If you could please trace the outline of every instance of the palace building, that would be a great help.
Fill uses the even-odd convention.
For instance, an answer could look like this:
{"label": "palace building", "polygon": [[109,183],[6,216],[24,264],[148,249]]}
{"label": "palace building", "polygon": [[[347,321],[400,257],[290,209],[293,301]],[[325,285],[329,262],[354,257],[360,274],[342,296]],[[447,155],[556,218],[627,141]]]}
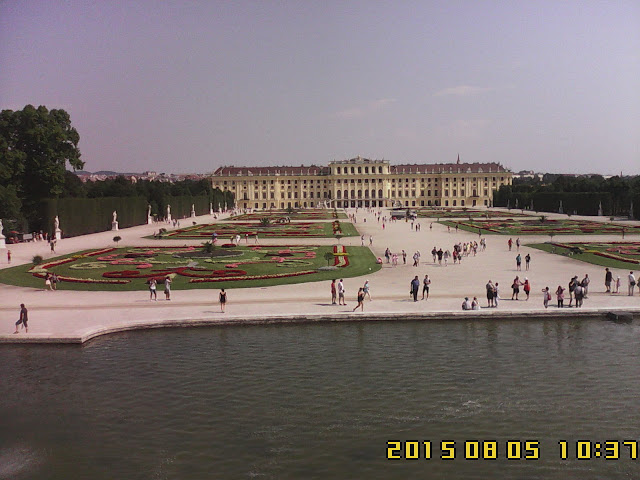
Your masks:
{"label": "palace building", "polygon": [[498,163],[460,163],[459,156],[456,163],[436,164],[410,164],[392,165],[386,160],[372,160],[358,157],[349,160],[333,161],[326,166],[274,167],[220,167],[211,176],[212,186],[223,191],[230,191],[235,195],[236,207],[258,209],[308,208],[326,206],[341,208],[354,207],[390,207],[394,206],[415,207],[435,206],[460,207],[492,206],[493,191],[504,185],[511,185],[512,173]]}

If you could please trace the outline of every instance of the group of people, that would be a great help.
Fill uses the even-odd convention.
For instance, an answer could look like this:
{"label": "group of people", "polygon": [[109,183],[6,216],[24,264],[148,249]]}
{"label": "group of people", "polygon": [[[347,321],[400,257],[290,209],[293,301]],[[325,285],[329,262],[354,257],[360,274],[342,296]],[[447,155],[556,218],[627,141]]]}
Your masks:
{"label": "group of people", "polygon": [[[149,285],[150,295],[150,300],[157,301],[157,282],[156,278],[152,278],[148,281]],[[171,300],[170,295],[171,297],[171,285],[172,281],[170,276],[168,274],[163,281],[164,285],[165,300]]]}
{"label": "group of people", "polygon": [[[332,305],[336,305],[336,300],[338,301],[337,305],[347,305],[345,298],[346,289],[345,288],[343,279],[338,280],[337,283],[335,279],[331,282],[330,288]],[[368,297],[370,301],[372,300],[370,292],[370,285],[368,280],[366,280],[363,286],[359,288],[357,295],[357,304],[353,311],[356,311],[359,307],[363,312],[364,306],[364,300]]]}
{"label": "group of people", "polygon": [[60,280],[57,274],[53,273],[47,272],[45,276],[45,289],[51,290],[53,291],[57,290],[57,285],[60,281]]}

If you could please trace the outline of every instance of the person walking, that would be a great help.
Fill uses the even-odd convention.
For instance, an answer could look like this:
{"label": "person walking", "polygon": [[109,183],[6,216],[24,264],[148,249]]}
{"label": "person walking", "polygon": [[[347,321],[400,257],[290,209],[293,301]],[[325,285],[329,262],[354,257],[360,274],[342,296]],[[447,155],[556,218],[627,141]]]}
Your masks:
{"label": "person walking", "polygon": [[167,275],[164,281],[164,288],[165,298],[168,302],[172,299],[170,297],[171,293],[171,285],[172,281],[169,275]]}
{"label": "person walking", "polygon": [[11,264],[11,250],[8,249],[7,252],[7,258],[8,264]]}
{"label": "person walking", "polygon": [[521,244],[519,237],[516,240],[516,244],[517,250],[518,252]]}
{"label": "person walking", "polygon": [[418,276],[416,275],[412,281],[411,280],[410,288],[411,288],[410,292],[413,297],[413,301],[416,302],[418,301],[417,297],[420,284],[420,281]]}
{"label": "person walking", "polygon": [[510,252],[512,250],[512,246],[513,242],[512,238],[509,238],[508,242],[507,242],[508,244],[508,248]]}
{"label": "person walking", "polygon": [[363,310],[364,301],[363,303],[364,297],[363,288],[359,288],[359,290],[357,296],[357,304],[355,308],[353,309],[354,313],[355,311],[359,306],[361,309],[362,312]]}
{"label": "person walking", "polygon": [[518,255],[516,257],[516,269],[517,271],[521,271],[521,256],[518,252]]}
{"label": "person walking", "polygon": [[372,299],[370,293],[370,287],[369,282],[367,279],[364,284],[362,289],[365,297],[369,296],[368,297],[371,302]]}
{"label": "person walking", "polygon": [[25,329],[25,333],[28,333],[28,311],[23,302],[20,306],[20,310],[19,319],[15,324],[15,329],[14,334],[18,334],[18,326],[21,325]]}
{"label": "person walking", "polygon": [[345,298],[345,289],[343,281],[343,279],[340,279],[338,283],[338,301],[339,305],[346,305]]}
{"label": "person walking", "polygon": [[227,295],[224,289],[225,288],[222,288],[219,294],[219,300],[221,311],[222,312],[224,313],[227,300]]}
{"label": "person walking", "polygon": [[402,253],[403,263],[404,264],[406,265],[406,262],[407,254],[403,248],[401,255]]}
{"label": "person walking", "polygon": [[629,275],[628,276],[628,295],[632,297],[634,293],[634,289],[636,285],[636,279],[633,271],[630,271]]}
{"label": "person walking", "polygon": [[431,252],[433,260],[434,265],[435,264],[437,259],[437,250],[435,246],[434,246]]}
{"label": "person walking", "polygon": [[156,302],[157,300],[157,290],[156,292],[157,286],[157,282],[155,278],[151,278],[149,281],[150,299],[151,300],[155,299]]}
{"label": "person walking", "polygon": [[531,257],[529,253],[527,253],[527,255],[525,257],[525,268],[527,271],[529,270]]}
{"label": "person walking", "polygon": [[563,308],[564,294],[565,289],[560,285],[559,285],[556,291],[557,303],[558,308]]}
{"label": "person walking", "polygon": [[334,278],[331,283],[331,297],[332,305],[334,305],[336,304],[337,294],[336,281]]}
{"label": "person walking", "polygon": [[428,275],[425,275],[423,281],[422,300],[425,300],[425,292],[426,294],[426,298],[428,301],[431,280],[430,280]]}
{"label": "person walking", "polygon": [[604,283],[606,288],[605,293],[611,293],[611,286],[613,278],[612,272],[608,269],[610,268],[605,268],[605,279]]}

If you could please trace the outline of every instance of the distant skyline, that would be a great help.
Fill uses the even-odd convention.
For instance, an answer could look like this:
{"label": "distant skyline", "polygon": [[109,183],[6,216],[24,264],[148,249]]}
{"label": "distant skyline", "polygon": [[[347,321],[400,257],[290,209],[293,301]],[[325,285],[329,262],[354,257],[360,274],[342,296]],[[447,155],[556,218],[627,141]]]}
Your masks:
{"label": "distant skyline", "polygon": [[67,109],[81,138],[80,147],[86,171],[205,173],[222,166],[311,165],[360,156],[388,160],[393,164],[456,162],[499,162],[509,169],[561,173],[640,174],[640,1],[605,1],[347,1],[129,1],[125,2],[18,0],[0,2],[0,109],[19,110],[28,104]]}

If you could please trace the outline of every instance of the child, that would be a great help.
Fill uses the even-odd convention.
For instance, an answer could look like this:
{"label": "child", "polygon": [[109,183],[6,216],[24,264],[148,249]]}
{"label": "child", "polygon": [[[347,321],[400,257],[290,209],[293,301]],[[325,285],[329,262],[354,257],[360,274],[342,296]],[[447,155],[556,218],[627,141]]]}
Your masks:
{"label": "child", "polygon": [[621,284],[621,280],[619,276],[618,276],[616,280],[615,288],[615,292],[613,293],[619,293],[619,291]]}

